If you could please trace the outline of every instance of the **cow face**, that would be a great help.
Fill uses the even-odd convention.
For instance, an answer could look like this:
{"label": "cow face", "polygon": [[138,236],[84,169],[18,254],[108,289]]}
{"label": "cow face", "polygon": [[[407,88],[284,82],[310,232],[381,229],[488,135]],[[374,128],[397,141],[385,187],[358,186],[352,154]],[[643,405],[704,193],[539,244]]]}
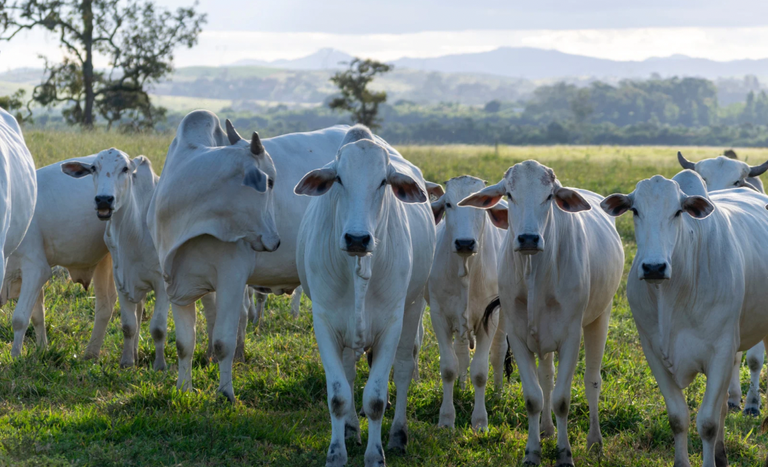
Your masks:
{"label": "cow face", "polygon": [[695,171],[702,177],[706,184],[709,191],[743,187],[759,191],[756,187],[750,184],[747,178],[756,177],[768,170],[768,162],[761,165],[752,167],[744,162],[723,156],[712,159],[707,159],[694,163],[687,161],[680,152],[677,159],[683,168],[687,168]]}
{"label": "cow face", "polygon": [[[439,224],[444,217],[446,234],[449,235],[452,251],[462,257],[472,256],[479,251],[481,239],[486,222],[485,213],[477,209],[459,206],[459,202],[468,196],[485,188],[485,181],[469,176],[460,176],[446,182],[446,193],[431,204],[436,224]],[[502,228],[506,228],[507,215],[506,207],[499,204],[487,211],[488,216],[494,224]]]}
{"label": "cow face", "polygon": [[591,209],[587,201],[575,190],[562,187],[556,178],[553,170],[535,161],[525,161],[510,168],[500,182],[477,193],[461,201],[460,205],[489,209],[493,207],[506,195],[508,199],[508,221],[510,229],[509,233],[514,251],[527,255],[533,255],[545,249],[543,233],[551,219],[553,209],[559,209],[566,212],[573,213]]}
{"label": "cow face", "polygon": [[[370,137],[345,144],[340,148],[335,161],[325,167],[308,173],[299,183],[294,190],[297,195],[320,196],[333,189],[329,194],[335,201],[337,222],[341,221],[341,234],[338,240],[339,248],[352,256],[366,256],[374,252],[376,243],[375,232],[381,216],[386,191],[391,189],[397,199],[406,203],[426,202],[427,198],[423,188],[408,175],[398,172],[390,162],[387,149],[373,141],[373,137],[367,130],[363,137]],[[349,131],[355,131],[356,127]]]}
{"label": "cow face", "polygon": [[614,194],[604,199],[600,206],[610,216],[618,216],[629,210],[634,214],[635,236],[638,249],[635,259],[637,266],[638,279],[657,284],[670,279],[672,275],[671,259],[678,238],[684,228],[683,218],[687,215],[696,219],[703,219],[713,212],[714,206],[703,196],[689,196],[684,194],[676,182],[657,175],[650,179],[643,180],[638,183],[634,192],[628,195]]}
{"label": "cow face", "polygon": [[130,190],[134,173],[141,164],[148,161],[142,155],[132,161],[126,153],[114,148],[102,151],[98,154],[93,164],[88,164],[74,161],[65,163],[61,166],[62,172],[75,178],[80,178],[88,175],[92,176],[95,189],[94,203],[98,219],[105,221],[111,219],[113,212],[117,210],[126,202],[126,198],[130,195]]}

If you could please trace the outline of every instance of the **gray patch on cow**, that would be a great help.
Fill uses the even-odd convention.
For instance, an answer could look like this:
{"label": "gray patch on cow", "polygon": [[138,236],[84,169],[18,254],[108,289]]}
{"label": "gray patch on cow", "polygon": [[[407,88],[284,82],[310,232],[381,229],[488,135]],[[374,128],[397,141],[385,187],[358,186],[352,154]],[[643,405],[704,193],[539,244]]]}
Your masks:
{"label": "gray patch on cow", "polygon": [[382,399],[376,399],[370,403],[370,413],[366,413],[366,414],[370,420],[376,421],[380,420],[383,416],[385,406],[386,402]]}

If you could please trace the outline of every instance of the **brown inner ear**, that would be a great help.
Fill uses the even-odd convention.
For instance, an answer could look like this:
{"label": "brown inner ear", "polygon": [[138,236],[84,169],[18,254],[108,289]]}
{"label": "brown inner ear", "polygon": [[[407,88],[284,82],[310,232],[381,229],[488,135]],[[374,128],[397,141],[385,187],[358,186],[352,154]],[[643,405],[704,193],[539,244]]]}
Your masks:
{"label": "brown inner ear", "polygon": [[489,209],[487,212],[495,226],[502,229],[507,230],[509,226],[508,219],[508,209]]}

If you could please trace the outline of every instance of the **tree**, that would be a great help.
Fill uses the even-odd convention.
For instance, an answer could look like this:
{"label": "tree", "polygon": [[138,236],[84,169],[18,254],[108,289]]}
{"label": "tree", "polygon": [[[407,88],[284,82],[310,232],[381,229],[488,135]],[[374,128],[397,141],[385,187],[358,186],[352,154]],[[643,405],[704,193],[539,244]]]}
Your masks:
{"label": "tree", "polygon": [[[70,124],[78,124],[91,129],[98,114],[105,119],[110,127],[117,121],[134,128],[152,127],[156,119],[164,115],[164,109],[153,107],[146,89],[173,70],[173,51],[178,46],[192,47],[196,42],[206,17],[195,12],[194,7],[178,9],[174,12],[157,8],[151,1],[133,0],[0,0],[0,41],[10,41],[21,31],[42,28],[56,34],[65,54],[62,63],[54,63],[45,58],[44,80],[33,91],[30,101],[45,106],[64,105],[63,115]],[[98,56],[106,58],[109,66],[107,70],[96,70],[94,59]]]}
{"label": "tree", "polygon": [[31,114],[26,116],[22,115],[21,110],[24,106],[24,97],[27,92],[23,89],[19,89],[11,95],[5,96],[0,96],[0,108],[2,108],[13,115],[19,123],[28,122],[32,121]]}
{"label": "tree", "polygon": [[376,75],[391,71],[395,67],[374,60],[354,58],[350,63],[347,70],[335,74],[330,80],[339,88],[341,95],[332,99],[327,106],[332,109],[352,112],[353,121],[367,126],[372,129],[380,128],[378,117],[379,105],[386,101],[387,95],[384,91],[371,91],[367,87]]}

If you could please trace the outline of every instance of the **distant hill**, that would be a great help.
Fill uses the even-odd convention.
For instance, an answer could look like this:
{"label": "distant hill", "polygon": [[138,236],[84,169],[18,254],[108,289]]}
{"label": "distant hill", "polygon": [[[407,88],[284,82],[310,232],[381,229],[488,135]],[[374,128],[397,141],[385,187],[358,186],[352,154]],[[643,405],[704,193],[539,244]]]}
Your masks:
{"label": "distant hill", "polygon": [[329,48],[323,48],[312,54],[302,58],[289,60],[284,59],[272,61],[267,61],[247,59],[234,62],[229,66],[258,66],[287,69],[296,70],[323,70],[343,68],[342,62],[350,62],[354,57],[344,52]]}

